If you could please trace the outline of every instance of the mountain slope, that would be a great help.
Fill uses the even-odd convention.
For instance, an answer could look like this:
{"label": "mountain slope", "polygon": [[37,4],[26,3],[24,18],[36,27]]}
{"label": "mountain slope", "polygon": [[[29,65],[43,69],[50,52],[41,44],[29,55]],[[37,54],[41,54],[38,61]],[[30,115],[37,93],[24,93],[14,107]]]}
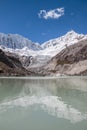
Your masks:
{"label": "mountain slope", "polygon": [[16,55],[14,55],[10,53],[7,53],[3,52],[0,48],[0,75],[3,76],[19,76],[26,75],[24,76],[29,75],[33,75],[32,72],[26,70],[22,65],[18,56]]}
{"label": "mountain slope", "polygon": [[58,38],[53,39],[46,42],[41,45],[44,50],[45,54],[52,56],[54,56],[64,49],[65,48],[69,46],[77,43],[83,40],[87,39],[87,35],[79,34],[75,32],[73,30],[69,32],[63,36],[62,36]]}
{"label": "mountain slope", "polygon": [[52,39],[42,44],[43,49],[44,48],[48,48],[53,47],[59,44],[62,44],[67,43],[65,44],[71,43],[75,43],[79,41],[85,37],[85,35],[76,33],[76,32],[72,30],[72,31],[66,33],[65,35],[58,38]]}
{"label": "mountain slope", "polygon": [[49,74],[54,73],[54,75],[59,74],[76,75],[82,75],[80,74],[85,75],[83,74],[87,75],[87,40],[84,40],[76,44],[72,45],[65,49],[63,49],[60,53],[53,57],[50,61],[44,68],[44,69],[49,72],[51,73]]}
{"label": "mountain slope", "polygon": [[23,49],[21,48],[27,47],[27,48],[35,51],[38,50],[42,49],[40,45],[31,41],[26,38],[22,37],[21,35],[15,34],[6,34],[0,33],[0,45],[4,46],[8,48],[19,49]]}

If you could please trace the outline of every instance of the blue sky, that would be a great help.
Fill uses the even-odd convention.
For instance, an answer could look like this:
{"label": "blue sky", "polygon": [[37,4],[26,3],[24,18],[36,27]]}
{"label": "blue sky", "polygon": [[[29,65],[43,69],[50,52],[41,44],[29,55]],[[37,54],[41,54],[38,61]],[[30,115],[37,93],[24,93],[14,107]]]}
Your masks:
{"label": "blue sky", "polygon": [[67,32],[71,30],[74,30],[79,33],[87,34],[87,0],[0,0],[0,32],[5,33],[14,33],[22,35],[32,40],[32,41],[42,43],[50,39],[58,37],[65,34]]}

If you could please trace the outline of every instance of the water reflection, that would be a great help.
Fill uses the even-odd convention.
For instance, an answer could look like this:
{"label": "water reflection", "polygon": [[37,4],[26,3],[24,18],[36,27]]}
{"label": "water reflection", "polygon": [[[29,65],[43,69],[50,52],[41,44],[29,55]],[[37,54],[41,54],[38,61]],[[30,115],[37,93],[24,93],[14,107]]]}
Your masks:
{"label": "water reflection", "polygon": [[72,122],[73,123],[79,122],[87,119],[87,79],[81,78],[73,79],[75,78],[69,79],[41,79],[37,78],[39,79],[0,79],[0,111],[2,112],[7,110],[8,109],[12,109],[15,107],[29,108],[29,107],[37,105],[40,108],[49,114],[55,116],[59,118],[63,118],[68,120]]}

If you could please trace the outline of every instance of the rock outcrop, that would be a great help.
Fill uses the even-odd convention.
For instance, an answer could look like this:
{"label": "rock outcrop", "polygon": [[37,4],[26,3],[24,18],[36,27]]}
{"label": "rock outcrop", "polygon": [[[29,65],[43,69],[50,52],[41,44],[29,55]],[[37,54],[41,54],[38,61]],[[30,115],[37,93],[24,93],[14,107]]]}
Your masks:
{"label": "rock outcrop", "polygon": [[33,73],[32,72],[25,69],[20,61],[19,57],[16,55],[14,55],[10,53],[7,53],[3,52],[0,48],[0,75],[3,76],[21,76],[25,75],[23,76],[29,75],[33,75]]}
{"label": "rock outcrop", "polygon": [[44,72],[43,70],[43,72],[47,74],[48,71],[48,74],[53,75],[63,74],[68,75],[87,75],[87,41],[85,40],[83,41],[82,41],[79,43],[72,45],[68,47],[67,47],[58,54],[51,59],[45,67],[43,67]]}

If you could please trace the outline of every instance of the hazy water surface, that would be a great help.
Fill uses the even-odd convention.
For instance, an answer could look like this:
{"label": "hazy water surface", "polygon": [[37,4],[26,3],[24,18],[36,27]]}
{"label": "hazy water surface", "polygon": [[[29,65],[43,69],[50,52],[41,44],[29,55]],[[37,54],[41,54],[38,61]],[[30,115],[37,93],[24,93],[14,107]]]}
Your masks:
{"label": "hazy water surface", "polygon": [[87,78],[81,77],[80,79],[79,77],[75,78],[41,78],[37,77],[39,78],[0,78],[0,130],[87,130]]}

